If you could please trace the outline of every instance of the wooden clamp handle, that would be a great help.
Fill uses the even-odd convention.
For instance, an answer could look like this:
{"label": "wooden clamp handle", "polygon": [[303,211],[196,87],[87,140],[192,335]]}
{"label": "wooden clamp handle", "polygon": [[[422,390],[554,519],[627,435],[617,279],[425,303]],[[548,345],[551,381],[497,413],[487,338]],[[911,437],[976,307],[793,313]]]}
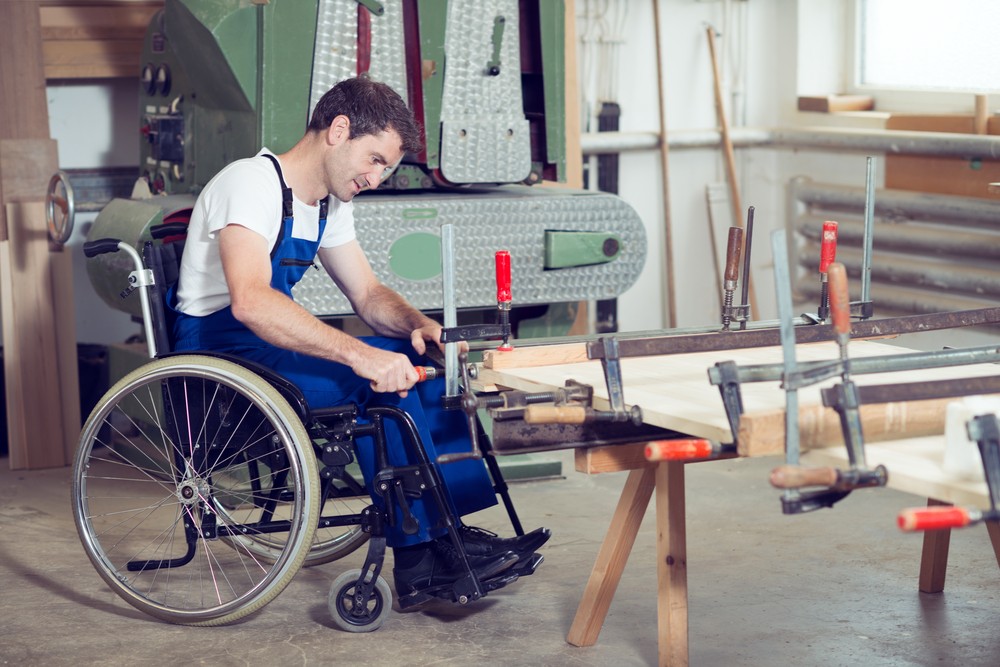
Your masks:
{"label": "wooden clamp handle", "polygon": [[730,227],[729,230],[724,278],[727,283],[734,283],[738,280],[740,259],[742,246],[743,230],[738,227]]}
{"label": "wooden clamp handle", "polygon": [[829,265],[828,272],[830,291],[830,304],[833,326],[836,332],[841,335],[849,334],[851,329],[850,310],[850,300],[849,296],[846,269],[842,263],[834,262]]}
{"label": "wooden clamp handle", "polygon": [[900,529],[905,532],[957,528],[969,525],[973,520],[968,509],[959,507],[945,506],[905,509],[898,514],[897,522]]}
{"label": "wooden clamp handle", "polygon": [[557,423],[574,424],[581,424],[586,421],[587,413],[586,408],[582,406],[529,405],[525,408],[524,417],[525,422],[531,424]]}
{"label": "wooden clamp handle", "polygon": [[770,477],[770,484],[776,488],[791,489],[809,486],[833,486],[839,481],[839,472],[834,468],[830,467],[810,468],[798,466],[784,465],[772,470]]}

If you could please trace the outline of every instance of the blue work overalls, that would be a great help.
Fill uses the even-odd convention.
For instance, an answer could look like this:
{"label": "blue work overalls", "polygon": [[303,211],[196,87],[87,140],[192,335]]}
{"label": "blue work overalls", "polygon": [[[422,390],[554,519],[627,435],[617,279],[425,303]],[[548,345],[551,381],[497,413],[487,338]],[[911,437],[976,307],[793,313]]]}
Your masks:
{"label": "blue work overalls", "polygon": [[[413,418],[429,457],[433,462],[442,453],[469,451],[471,447],[464,414],[457,410],[445,410],[440,406],[445,384],[441,378],[417,384],[404,399],[393,393],[377,393],[371,389],[369,381],[356,375],[348,366],[276,347],[259,338],[232,315],[231,307],[201,317],[177,313],[173,329],[175,351],[211,350],[230,353],[265,365],[294,383],[303,393],[310,407],[315,409],[354,403],[362,407],[373,405],[397,405]],[[291,297],[293,287],[313,263],[326,225],[327,199],[321,203],[318,235],[314,242],[293,237],[292,192],[286,185],[276,158],[265,155],[274,165],[281,183],[283,200],[283,219],[279,236],[271,253],[271,287]],[[466,460],[439,467],[455,516],[462,516],[496,504],[496,499],[488,473],[482,461]],[[411,512],[421,525],[416,535],[405,535],[399,526],[387,527],[387,540],[390,547],[410,546],[443,535],[445,531],[434,501],[421,499],[411,500]],[[413,351],[410,341],[369,335],[360,339],[371,346],[406,354],[415,365],[429,363]],[[411,463],[398,428],[391,420],[385,420],[390,464],[403,465]],[[369,493],[374,472],[373,441],[367,437],[358,439],[356,450]],[[381,500],[373,494],[373,500],[381,505]]]}

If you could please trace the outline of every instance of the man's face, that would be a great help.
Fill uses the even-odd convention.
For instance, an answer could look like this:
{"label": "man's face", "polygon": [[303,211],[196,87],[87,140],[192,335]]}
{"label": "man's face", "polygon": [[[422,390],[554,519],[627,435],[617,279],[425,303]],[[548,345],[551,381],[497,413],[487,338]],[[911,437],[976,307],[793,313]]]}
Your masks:
{"label": "man's face", "polygon": [[344,141],[332,149],[328,156],[326,166],[329,191],[338,199],[345,202],[352,200],[354,196],[363,190],[377,188],[385,172],[398,163],[404,155],[401,149],[401,137],[393,130],[387,130],[375,135],[366,135]]}

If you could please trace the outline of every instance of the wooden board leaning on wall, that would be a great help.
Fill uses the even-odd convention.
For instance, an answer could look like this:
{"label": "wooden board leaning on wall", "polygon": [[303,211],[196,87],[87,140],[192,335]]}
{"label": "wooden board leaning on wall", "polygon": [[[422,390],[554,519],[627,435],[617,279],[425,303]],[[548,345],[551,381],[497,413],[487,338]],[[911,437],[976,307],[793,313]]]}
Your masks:
{"label": "wooden board leaning on wall", "polygon": [[[989,190],[989,184],[1000,181],[1000,160],[914,155],[887,155],[885,165],[885,188],[893,189],[996,199],[997,194]],[[893,114],[886,122],[886,129],[895,130],[959,133],[974,134],[974,115],[927,115]],[[992,135],[1000,135],[1000,117],[994,116],[988,119],[986,133]]]}
{"label": "wooden board leaning on wall", "polygon": [[42,37],[43,65],[46,79],[113,78],[137,78],[141,69],[140,56],[146,29],[153,14],[163,7],[163,0],[99,0],[85,4],[73,2],[47,3],[39,7]]}

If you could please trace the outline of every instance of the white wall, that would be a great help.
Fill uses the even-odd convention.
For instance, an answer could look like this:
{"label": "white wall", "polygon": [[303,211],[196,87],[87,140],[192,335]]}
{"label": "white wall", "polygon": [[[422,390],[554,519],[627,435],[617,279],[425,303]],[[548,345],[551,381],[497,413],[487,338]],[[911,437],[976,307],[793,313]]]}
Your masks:
{"label": "white wall", "polygon": [[[59,164],[62,169],[134,166],[138,164],[138,110],[137,81],[115,80],[110,82],[57,83],[47,86],[50,134],[58,142]],[[80,342],[105,344],[122,341],[140,331],[140,327],[131,321],[128,315],[107,306],[95,293],[86,272],[86,259],[82,252],[82,246],[96,213],[78,213],[75,217],[73,234],[68,243],[73,253],[77,338]]]}
{"label": "white wall", "polygon": [[[746,41],[744,94],[736,116],[744,116],[747,126],[780,125],[795,107],[795,3],[791,0],[760,0],[732,3],[685,0],[660,0],[667,133],[717,128],[712,69],[706,28],[710,23],[717,31],[716,45],[727,110],[733,118],[732,75],[738,63],[737,42]],[[671,149],[669,156],[669,206],[672,232],[677,326],[691,326],[718,322],[720,304],[712,257],[705,189],[708,184],[726,182],[722,149]],[[651,254],[637,285],[619,299],[619,322],[623,331],[661,328],[666,325],[663,203],[658,153],[626,153],[621,158],[620,195],[634,207],[646,224]],[[755,236],[752,272],[757,299],[769,310],[772,302],[769,268],[769,231],[784,222],[783,186],[786,177],[778,163],[781,156],[774,150],[754,149],[735,152],[743,210],[755,206]],[[652,0],[630,1],[620,72],[623,131],[659,132],[659,118]],[[745,12],[746,26],[742,31],[733,18],[735,11]]]}

